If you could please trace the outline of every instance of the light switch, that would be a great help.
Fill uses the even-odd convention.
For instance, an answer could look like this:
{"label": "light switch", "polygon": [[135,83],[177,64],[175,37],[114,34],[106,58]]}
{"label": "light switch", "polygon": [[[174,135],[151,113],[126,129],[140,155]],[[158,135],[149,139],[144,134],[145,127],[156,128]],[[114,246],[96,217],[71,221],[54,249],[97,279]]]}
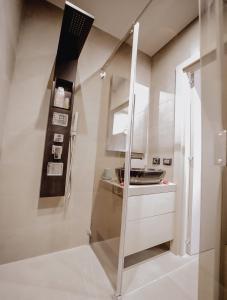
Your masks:
{"label": "light switch", "polygon": [[172,159],[170,158],[163,158],[163,165],[171,166],[172,164]]}

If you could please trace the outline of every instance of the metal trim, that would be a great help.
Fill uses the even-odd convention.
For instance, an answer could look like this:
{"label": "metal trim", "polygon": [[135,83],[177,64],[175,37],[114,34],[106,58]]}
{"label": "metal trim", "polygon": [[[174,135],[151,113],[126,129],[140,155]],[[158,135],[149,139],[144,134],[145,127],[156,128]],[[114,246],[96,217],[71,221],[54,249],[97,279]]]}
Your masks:
{"label": "metal trim", "polygon": [[75,5],[68,1],[67,2],[66,0],[65,5],[67,5],[71,7],[84,14],[94,19],[95,19],[94,16],[87,12]]}
{"label": "metal trim", "polygon": [[125,168],[125,173],[123,195],[122,217],[121,228],[120,242],[119,253],[119,258],[117,279],[116,292],[116,297],[120,297],[122,293],[122,278],[124,267],[124,254],[125,242],[126,222],[127,208],[128,194],[130,179],[131,157],[132,150],[133,128],[133,123],[134,119],[133,117],[134,113],[135,97],[135,86],[136,76],[137,54],[138,49],[139,27],[139,23],[136,23],[133,27],[133,42],[132,46],[131,69],[130,81],[129,100],[129,107],[128,132],[126,140],[126,145]]}

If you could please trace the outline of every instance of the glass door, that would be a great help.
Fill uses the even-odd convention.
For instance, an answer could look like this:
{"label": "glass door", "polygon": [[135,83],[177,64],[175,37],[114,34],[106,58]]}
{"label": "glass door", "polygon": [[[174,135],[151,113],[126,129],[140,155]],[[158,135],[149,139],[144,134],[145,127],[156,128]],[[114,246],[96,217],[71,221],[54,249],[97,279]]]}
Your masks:
{"label": "glass door", "polygon": [[202,164],[201,169],[202,173],[201,184],[202,188],[201,193],[201,218],[200,241],[199,270],[199,299],[213,300],[220,299],[226,299],[226,230],[227,226],[226,193],[226,134],[225,129],[227,128],[226,105],[226,89],[227,85],[226,78],[226,39],[227,5],[226,1],[216,0],[202,0],[200,3],[200,22],[201,56],[201,82],[202,108]]}
{"label": "glass door", "polygon": [[139,24],[136,24],[119,44],[113,54],[103,67],[100,73],[100,79],[102,82],[100,117],[98,132],[98,143],[96,157],[95,177],[93,195],[93,205],[91,223],[91,232],[90,243],[96,255],[99,259],[114,289],[116,296],[121,296],[122,276],[124,261],[124,243],[125,221],[127,206],[126,200],[128,191],[131,150],[131,136],[134,105],[134,87]]}

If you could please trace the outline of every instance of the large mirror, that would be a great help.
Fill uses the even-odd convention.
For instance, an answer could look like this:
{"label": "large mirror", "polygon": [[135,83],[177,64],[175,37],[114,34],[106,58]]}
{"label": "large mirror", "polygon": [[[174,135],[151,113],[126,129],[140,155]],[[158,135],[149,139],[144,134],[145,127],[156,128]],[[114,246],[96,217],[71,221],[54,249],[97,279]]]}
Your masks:
{"label": "large mirror", "polygon": [[[107,141],[107,150],[114,151],[125,152],[126,146],[126,140],[128,121],[128,100],[129,84],[129,80],[121,77],[117,75],[113,75],[111,80],[111,84],[109,104],[109,121]],[[144,155],[146,154],[148,135],[147,128],[149,112],[149,87],[143,85],[139,83],[135,83],[135,103],[134,120],[133,143],[133,153],[139,153]]]}

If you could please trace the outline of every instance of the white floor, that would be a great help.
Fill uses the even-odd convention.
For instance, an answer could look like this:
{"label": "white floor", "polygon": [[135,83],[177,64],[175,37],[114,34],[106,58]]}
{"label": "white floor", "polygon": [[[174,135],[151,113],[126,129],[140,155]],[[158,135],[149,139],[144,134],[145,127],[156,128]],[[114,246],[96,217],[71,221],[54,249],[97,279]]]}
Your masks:
{"label": "white floor", "polygon": [[[9,300],[108,300],[112,300],[113,290],[98,260],[89,246],[84,246],[72,249],[15,262],[0,266],[0,299]],[[182,258],[174,256],[171,252],[143,264],[139,264],[138,268],[130,268],[125,272],[124,281],[124,287],[127,293],[123,298],[125,300],[146,300],[151,299],[164,300],[197,300],[197,259],[188,257]]]}
{"label": "white floor", "polygon": [[123,287],[126,294],[123,300],[134,300],[138,299],[145,300],[155,299],[160,300],[198,300],[197,290],[198,292],[198,257],[193,257],[187,256],[183,257],[175,256],[170,251],[145,263],[142,263],[136,267],[130,268],[124,273]]}

